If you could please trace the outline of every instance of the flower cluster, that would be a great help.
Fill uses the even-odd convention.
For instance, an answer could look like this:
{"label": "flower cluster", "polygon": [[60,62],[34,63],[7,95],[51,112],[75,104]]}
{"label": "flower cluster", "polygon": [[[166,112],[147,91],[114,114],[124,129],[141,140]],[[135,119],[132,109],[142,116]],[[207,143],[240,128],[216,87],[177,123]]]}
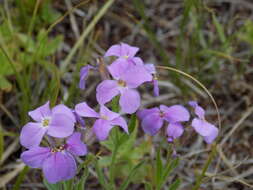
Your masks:
{"label": "flower cluster", "polygon": [[[108,138],[111,129],[115,126],[119,126],[124,132],[128,134],[128,126],[126,120],[121,116],[124,114],[133,114],[137,111],[137,115],[141,121],[141,125],[145,133],[153,136],[160,130],[165,123],[167,123],[167,133],[168,141],[172,142],[183,134],[184,130],[182,123],[190,120],[190,115],[187,109],[181,105],[174,105],[169,107],[165,105],[161,105],[158,107],[140,110],[141,100],[141,96],[137,89],[140,86],[147,83],[153,84],[153,88],[154,96],[158,96],[159,92],[157,74],[154,64],[145,64],[141,58],[135,55],[140,49],[124,43],[111,46],[105,53],[104,58],[109,57],[115,57],[114,61],[110,64],[105,65],[106,70],[109,74],[96,86],[96,98],[100,108],[98,113],[85,102],[78,103],[73,110],[62,104],[56,106],[50,109],[49,102],[28,113],[34,121],[26,124],[22,129],[20,137],[20,142],[27,150],[22,153],[21,158],[27,165],[33,168],[41,168],[47,180],[51,183],[56,183],[60,181],[67,180],[75,176],[77,168],[75,157],[87,155],[87,147],[82,141],[82,133],[85,132],[85,120],[90,117],[95,119],[92,129],[98,140],[103,141]],[[204,117],[205,111],[195,102],[188,103],[193,107],[197,116],[192,121],[191,125],[197,133],[201,135],[207,143],[212,143],[218,134],[218,129],[213,125],[207,122]],[[99,70],[99,66],[93,66],[87,65],[81,69],[80,76],[79,88],[85,89],[86,83],[90,70]],[[115,96],[119,96],[119,102],[120,112],[118,113],[112,111],[108,108],[108,104]],[[47,142],[47,146],[42,142]]]}

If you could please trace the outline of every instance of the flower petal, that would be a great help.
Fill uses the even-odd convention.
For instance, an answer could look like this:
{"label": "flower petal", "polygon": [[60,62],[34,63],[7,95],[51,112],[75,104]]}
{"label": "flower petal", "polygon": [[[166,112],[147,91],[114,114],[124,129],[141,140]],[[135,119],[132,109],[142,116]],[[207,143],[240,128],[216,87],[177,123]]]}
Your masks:
{"label": "flower petal", "polygon": [[190,117],[189,113],[186,108],[180,105],[176,105],[168,107],[164,105],[161,105],[159,109],[165,113],[164,119],[165,118],[166,121],[173,123],[179,122],[188,121]]}
{"label": "flower petal", "polygon": [[160,114],[155,113],[154,114],[150,114],[145,117],[144,118],[141,123],[142,129],[143,127],[144,132],[152,136],[156,134],[162,126],[163,124],[163,119],[158,115]]}
{"label": "flower petal", "polygon": [[88,154],[87,153],[87,147],[81,140],[81,133],[77,132],[74,133],[68,138],[66,142],[67,142],[67,151],[68,151],[74,155],[80,156]]}
{"label": "flower petal", "polygon": [[217,137],[218,133],[218,129],[213,125],[203,120],[196,118],[194,118],[191,125],[192,125],[192,126],[198,134],[199,134],[204,137],[206,142],[209,143],[210,143]]}
{"label": "flower petal", "polygon": [[204,119],[205,114],[205,110],[200,106],[198,104],[196,101],[191,101],[190,100],[189,105],[193,107],[194,109],[195,114],[201,119]]}
{"label": "flower petal", "polygon": [[55,106],[52,110],[52,115],[57,114],[64,114],[66,115],[74,121],[72,122],[76,122],[76,121],[75,117],[71,109],[66,106],[62,104]]}
{"label": "flower petal", "polygon": [[40,123],[36,123],[30,122],[23,127],[20,136],[20,141],[21,145],[27,148],[30,148],[35,147],[39,145],[43,137],[47,130],[47,128],[42,126]]}
{"label": "flower petal", "polygon": [[156,70],[154,64],[149,63],[144,65],[147,71],[151,74],[156,74]]}
{"label": "flower petal", "polygon": [[153,90],[154,96],[157,96],[155,97],[159,96],[159,91],[158,80],[154,79],[153,80]]}
{"label": "flower petal", "polygon": [[90,69],[94,69],[95,68],[89,65],[85,65],[87,66],[82,67],[80,71],[80,75],[79,88],[81,89],[85,89],[86,84],[86,80],[88,76]]}
{"label": "flower petal", "polygon": [[137,116],[141,119],[145,119],[143,118],[146,117],[148,115],[155,113],[159,114],[160,112],[160,110],[156,107],[154,108],[140,110],[137,112]]}
{"label": "flower petal", "polygon": [[125,59],[121,58],[119,58],[110,65],[108,66],[108,70],[112,76],[115,80],[119,80],[121,77],[126,71],[130,66],[129,62]]}
{"label": "flower petal", "polygon": [[110,121],[110,124],[114,126],[117,125],[115,126],[120,126],[128,135],[128,127],[126,122],[124,118],[123,117],[120,117],[116,118],[114,120]]}
{"label": "flower petal", "polygon": [[149,73],[148,72],[143,65],[130,65],[120,77],[123,81],[125,81],[128,87],[132,88],[136,88],[145,82],[152,81],[152,75]]}
{"label": "flower petal", "polygon": [[179,137],[183,134],[184,130],[183,126],[179,123],[170,123],[167,128],[168,141],[170,141],[170,142]]}
{"label": "flower petal", "polygon": [[127,89],[123,91],[120,98],[119,103],[123,112],[131,114],[135,112],[136,112],[140,105],[140,101],[141,101],[139,93],[135,90],[129,89]]}
{"label": "flower petal", "polygon": [[50,116],[51,116],[50,103],[51,102],[47,101],[46,104],[43,105],[37,108],[36,109],[29,112],[28,113],[29,116],[34,120],[38,122],[39,122],[44,118]]}
{"label": "flower petal", "polygon": [[117,81],[111,80],[105,80],[99,84],[96,89],[96,97],[99,104],[104,104],[112,100],[112,98],[118,95],[119,94],[119,90],[117,88],[118,86]]}
{"label": "flower petal", "polygon": [[104,56],[105,57],[111,56],[115,56],[120,57],[121,55],[121,45],[117,45],[119,44],[115,45],[114,45],[109,48],[106,52]]}
{"label": "flower petal", "polygon": [[69,136],[73,133],[74,129],[74,127],[75,123],[73,122],[72,118],[68,117],[68,115],[62,114],[58,114],[58,113],[53,115],[51,122],[48,128],[47,134],[51,136],[59,138],[63,138]]}
{"label": "flower petal", "polygon": [[218,135],[218,127],[217,129],[214,125],[212,128],[212,131],[209,136],[204,136],[204,139],[206,143],[211,144],[215,139]]}
{"label": "flower petal", "polygon": [[79,115],[85,117],[90,117],[99,118],[99,114],[94,110],[90,107],[88,106],[86,102],[82,102],[84,103],[80,103],[75,106],[75,112]]}
{"label": "flower petal", "polygon": [[93,130],[93,131],[96,135],[99,140],[102,141],[106,140],[108,136],[110,131],[110,130],[114,127],[110,125],[109,121],[103,120],[104,119],[99,119],[94,123]]}
{"label": "flower petal", "polygon": [[103,105],[101,105],[100,108],[100,116],[103,116],[101,117],[105,116],[107,119],[108,120],[110,121],[120,116],[119,114],[111,111],[106,107]]}
{"label": "flower petal", "polygon": [[126,56],[132,58],[130,57],[134,57],[139,50],[139,48],[137,47],[131,46],[125,43],[121,43],[121,53],[120,51],[121,56]]}
{"label": "flower petal", "polygon": [[134,58],[128,59],[129,62],[135,65],[145,66],[144,65],[143,60],[139,57],[132,57]]}
{"label": "flower petal", "polygon": [[76,163],[73,157],[70,153],[64,152],[55,152],[57,153],[52,153],[51,156],[46,159],[43,164],[43,172],[46,178],[49,183],[55,183],[73,178],[75,176],[77,168]]}
{"label": "flower petal", "polygon": [[23,152],[21,155],[21,158],[24,163],[29,166],[33,168],[41,168],[44,161],[51,153],[50,154],[50,149],[45,147],[35,147]]}

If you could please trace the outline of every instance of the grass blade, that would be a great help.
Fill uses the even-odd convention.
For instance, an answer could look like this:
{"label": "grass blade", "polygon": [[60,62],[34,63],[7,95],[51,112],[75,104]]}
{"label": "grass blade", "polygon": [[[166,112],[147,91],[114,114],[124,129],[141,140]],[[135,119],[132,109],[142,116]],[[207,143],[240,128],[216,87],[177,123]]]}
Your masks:
{"label": "grass blade", "polygon": [[138,163],[131,171],[129,174],[129,175],[122,185],[120,186],[119,190],[126,190],[129,184],[135,175],[137,171],[145,162],[146,161],[141,161],[143,162]]}
{"label": "grass blade", "polygon": [[82,44],[85,39],[95,26],[97,23],[107,11],[110,7],[113,4],[114,0],[108,0],[96,15],[90,23],[83,32],[78,40],[62,64],[61,70],[63,73],[66,69],[71,60],[77,51],[78,49]]}
{"label": "grass blade", "polygon": [[181,183],[181,181],[182,180],[178,179],[173,183],[171,184],[168,190],[177,190],[179,187]]}

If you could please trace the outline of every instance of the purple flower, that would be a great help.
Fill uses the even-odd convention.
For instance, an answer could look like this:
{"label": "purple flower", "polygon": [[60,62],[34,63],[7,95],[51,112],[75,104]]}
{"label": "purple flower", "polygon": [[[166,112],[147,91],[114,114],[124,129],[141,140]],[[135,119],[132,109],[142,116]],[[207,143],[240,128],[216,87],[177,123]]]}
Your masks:
{"label": "purple flower", "polygon": [[160,105],[159,109],[157,107],[149,109],[144,109],[137,112],[137,116],[142,120],[141,123],[142,129],[143,127],[144,132],[152,136],[156,134],[160,129],[163,125],[165,121],[169,123],[167,129],[168,141],[172,141],[176,138],[180,137],[183,133],[184,129],[180,122],[188,121],[190,116],[189,115],[189,111],[188,113],[187,109],[180,105],[176,105],[168,107],[164,105]]}
{"label": "purple flower", "polygon": [[81,140],[81,134],[76,132],[68,138],[65,145],[56,148],[40,147],[34,147],[22,153],[21,156],[22,161],[27,165],[33,168],[41,168],[48,182],[53,183],[57,183],[57,182],[70,179],[74,177],[77,169],[76,162],[73,156],[81,156],[87,154],[87,148],[85,144]]}
{"label": "purple flower", "polygon": [[205,111],[202,107],[198,105],[198,103],[194,101],[190,101],[189,104],[191,106],[194,108],[194,112],[198,116],[193,119],[191,124],[195,131],[203,137],[206,143],[210,144],[214,141],[218,134],[218,128],[213,125],[205,120]]}
{"label": "purple flower", "polygon": [[153,78],[152,82],[153,84],[153,90],[154,96],[159,96],[159,92],[158,81],[156,75],[157,72],[156,71],[154,64],[145,64],[145,67],[150,74],[152,74]]}
{"label": "purple flower", "polygon": [[134,57],[139,50],[139,48],[138,47],[134,47],[124,43],[122,43],[120,44],[111,46],[107,51],[105,54],[105,57],[111,56],[115,56],[119,58],[127,59],[131,59],[134,58]]}
{"label": "purple flower", "polygon": [[86,87],[86,82],[90,69],[94,69],[94,67],[89,65],[82,67],[80,72],[80,76],[79,87],[81,89],[85,89]]}
{"label": "purple flower", "polygon": [[104,104],[112,100],[112,98],[120,94],[120,98],[119,103],[123,112],[130,114],[136,112],[140,105],[140,94],[134,89],[136,88],[145,82],[152,80],[152,75],[148,73],[143,64],[141,63],[136,64],[130,63],[125,60],[122,60],[118,62],[113,62],[108,68],[108,69],[114,80],[104,80],[97,86],[96,93],[97,100],[100,104]]}
{"label": "purple flower", "polygon": [[106,139],[108,136],[111,129],[116,125],[116,126],[120,126],[127,134],[128,132],[128,127],[126,122],[123,117],[122,117],[117,113],[111,111],[103,105],[101,105],[100,110],[100,112],[98,113],[91,108],[84,102],[83,103],[77,104],[75,107],[75,109],[76,113],[80,115],[80,116],[87,117],[97,118],[93,126],[93,131],[96,135],[99,140],[101,141],[106,140]]}
{"label": "purple flower", "polygon": [[20,142],[23,146],[27,148],[31,148],[39,145],[44,135],[47,134],[53,137],[61,138],[69,136],[73,133],[74,129],[75,122],[75,118],[72,112],[69,108],[64,105],[58,105],[56,106],[51,110],[49,106],[49,100],[47,103],[40,107],[28,113],[31,118],[37,122],[30,122],[25,125],[22,129],[20,137]]}

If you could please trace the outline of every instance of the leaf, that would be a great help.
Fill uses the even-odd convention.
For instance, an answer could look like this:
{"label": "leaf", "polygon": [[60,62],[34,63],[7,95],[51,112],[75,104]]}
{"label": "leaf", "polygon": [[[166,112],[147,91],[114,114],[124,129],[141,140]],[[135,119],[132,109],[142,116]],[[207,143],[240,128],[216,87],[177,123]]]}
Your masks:
{"label": "leaf", "polygon": [[28,172],[29,171],[29,167],[27,166],[24,167],[24,168],[20,173],[14,185],[13,190],[19,190],[20,188],[20,186],[23,181],[25,176]]}
{"label": "leaf", "polygon": [[4,136],[1,124],[0,126],[0,165],[1,163],[1,162],[4,150]]}
{"label": "leaf", "polygon": [[8,92],[10,91],[12,87],[11,83],[7,80],[6,80],[4,76],[0,75],[0,90],[2,90]]}
{"label": "leaf", "polygon": [[47,189],[50,190],[62,190],[62,183],[51,184],[45,179],[44,178],[43,182]]}
{"label": "leaf", "polygon": [[179,162],[179,158],[177,158],[175,159],[167,164],[167,165],[164,169],[162,179],[163,177],[163,181],[164,183],[167,179],[167,178],[173,169],[174,169],[178,166]]}
{"label": "leaf", "polygon": [[126,190],[128,186],[132,179],[132,177],[133,179],[137,171],[145,162],[146,161],[141,161],[143,162],[138,163],[131,171],[129,174],[129,175],[122,185],[120,186],[119,190]]}
{"label": "leaf", "polygon": [[88,167],[86,167],[83,172],[83,174],[81,178],[77,184],[74,188],[76,190],[84,190],[85,188],[85,184],[87,179],[89,175]]}
{"label": "leaf", "polygon": [[98,176],[98,180],[100,184],[104,189],[109,190],[110,190],[110,187],[108,187],[108,183],[105,176],[102,171],[101,166],[100,168],[99,162],[96,162],[95,165],[96,172]]}
{"label": "leaf", "polygon": [[156,171],[155,180],[157,188],[158,189],[160,189],[162,180],[163,170],[163,164],[161,158],[161,154],[160,147],[157,151],[156,158]]}
{"label": "leaf", "polygon": [[145,188],[145,190],[153,190],[152,185],[152,184],[148,182],[144,182]]}
{"label": "leaf", "polygon": [[177,179],[175,182],[170,185],[168,190],[177,190],[179,187],[181,183],[180,179]]}
{"label": "leaf", "polygon": [[221,42],[224,43],[226,42],[226,38],[223,27],[222,26],[217,19],[215,15],[216,14],[212,14],[212,18],[215,26],[218,33],[218,35],[220,39]]}

